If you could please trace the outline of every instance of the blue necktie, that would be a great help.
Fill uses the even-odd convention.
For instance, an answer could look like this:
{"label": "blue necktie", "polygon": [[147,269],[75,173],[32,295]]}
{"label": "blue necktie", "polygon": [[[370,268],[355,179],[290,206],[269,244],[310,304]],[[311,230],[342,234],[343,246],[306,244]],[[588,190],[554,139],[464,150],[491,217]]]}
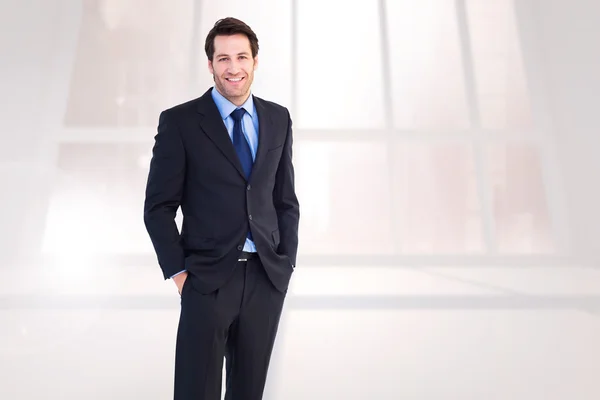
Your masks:
{"label": "blue necktie", "polygon": [[[232,136],[233,144],[239,158],[247,180],[249,179],[253,164],[253,160],[250,147],[248,141],[247,141],[242,129],[242,121],[245,111],[242,107],[235,110],[230,114],[234,120],[233,134]],[[247,236],[252,241],[252,236],[249,230]]]}
{"label": "blue necktie", "polygon": [[234,120],[233,135],[233,144],[238,156],[247,179],[248,181],[252,169],[253,161],[250,146],[243,133],[242,126],[242,121],[245,111],[242,107],[233,111],[231,115]]}

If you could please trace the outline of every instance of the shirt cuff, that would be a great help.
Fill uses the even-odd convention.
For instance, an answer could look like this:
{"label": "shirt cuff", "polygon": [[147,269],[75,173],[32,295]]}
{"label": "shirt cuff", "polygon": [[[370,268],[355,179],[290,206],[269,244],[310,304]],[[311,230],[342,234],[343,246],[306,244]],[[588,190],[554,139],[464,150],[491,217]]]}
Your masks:
{"label": "shirt cuff", "polygon": [[184,269],[184,270],[181,271],[175,274],[170,277],[171,279],[176,276],[182,273],[188,271]]}

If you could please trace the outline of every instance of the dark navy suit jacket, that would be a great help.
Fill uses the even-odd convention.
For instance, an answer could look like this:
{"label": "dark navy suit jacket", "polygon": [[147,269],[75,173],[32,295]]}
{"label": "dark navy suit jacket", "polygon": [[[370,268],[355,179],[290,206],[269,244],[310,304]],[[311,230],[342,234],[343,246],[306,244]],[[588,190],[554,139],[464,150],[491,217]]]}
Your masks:
{"label": "dark navy suit jacket", "polygon": [[[250,178],[246,179],[231,140],[211,94],[212,87],[201,97],[166,110],[160,114],[145,194],[144,221],[165,279],[185,269],[196,278],[193,283],[196,290],[207,293],[219,288],[229,277],[243,248],[248,230],[250,228],[256,249],[270,279],[278,290],[286,292],[295,266],[298,243],[299,205],[295,190],[292,157],[292,122],[286,107],[253,96],[253,100],[259,119],[258,150]],[[183,216],[182,230],[178,231],[174,216],[180,206]]]}

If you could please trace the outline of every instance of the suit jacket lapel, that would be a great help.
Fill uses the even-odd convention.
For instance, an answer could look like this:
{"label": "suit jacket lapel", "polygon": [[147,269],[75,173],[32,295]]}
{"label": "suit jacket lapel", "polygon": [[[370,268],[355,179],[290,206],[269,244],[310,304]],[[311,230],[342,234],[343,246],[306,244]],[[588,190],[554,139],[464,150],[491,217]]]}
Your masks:
{"label": "suit jacket lapel", "polygon": [[[201,128],[220,150],[224,155],[233,165],[245,180],[245,175],[238,157],[218,109],[211,96],[211,88],[199,99],[198,111],[201,115],[200,124]],[[259,139],[259,150],[260,148],[260,137]]]}
{"label": "suit jacket lapel", "polygon": [[254,172],[261,166],[267,152],[270,147],[270,144],[273,137],[272,120],[270,114],[268,114],[266,107],[262,100],[256,97],[252,97],[259,120],[258,146],[256,158],[253,166],[251,178],[255,175]]}

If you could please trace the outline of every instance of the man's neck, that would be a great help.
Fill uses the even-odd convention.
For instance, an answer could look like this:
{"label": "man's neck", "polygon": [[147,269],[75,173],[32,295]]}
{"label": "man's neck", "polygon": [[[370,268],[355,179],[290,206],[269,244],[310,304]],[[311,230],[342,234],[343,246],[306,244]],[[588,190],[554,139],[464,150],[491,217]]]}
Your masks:
{"label": "man's neck", "polygon": [[247,101],[251,94],[250,90],[243,96],[232,98],[229,97],[224,94],[215,86],[215,89],[226,99],[238,107],[242,105]]}

